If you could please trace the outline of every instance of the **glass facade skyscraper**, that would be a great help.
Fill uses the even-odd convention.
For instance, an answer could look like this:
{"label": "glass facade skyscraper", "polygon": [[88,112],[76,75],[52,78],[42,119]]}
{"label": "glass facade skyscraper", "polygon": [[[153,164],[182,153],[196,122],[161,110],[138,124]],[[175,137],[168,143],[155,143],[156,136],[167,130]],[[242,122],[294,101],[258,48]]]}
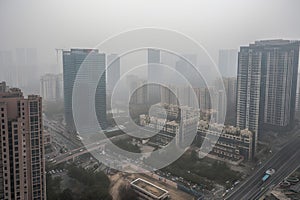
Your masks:
{"label": "glass facade skyscraper", "polygon": [[89,66],[90,69],[100,69],[104,72],[98,84],[96,93],[95,98],[95,104],[97,117],[102,129],[105,129],[107,125],[106,112],[106,77],[105,73],[106,65],[106,58],[104,53],[100,53],[95,49],[72,49],[69,51],[63,51],[63,68],[64,90],[64,102],[65,116],[65,120],[68,130],[72,132],[76,132],[76,128],[74,122],[73,114],[72,109],[72,97],[74,82],[76,78],[77,73],[82,63]]}

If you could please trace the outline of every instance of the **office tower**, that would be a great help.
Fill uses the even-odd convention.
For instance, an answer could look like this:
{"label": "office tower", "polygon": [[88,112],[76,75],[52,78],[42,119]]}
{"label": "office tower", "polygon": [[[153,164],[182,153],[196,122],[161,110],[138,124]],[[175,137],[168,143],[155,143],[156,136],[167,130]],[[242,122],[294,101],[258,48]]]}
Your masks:
{"label": "office tower", "polygon": [[5,80],[8,84],[12,84],[13,85],[17,84],[16,69],[13,60],[13,56],[12,52],[8,51],[0,51],[0,72],[1,70],[0,76],[0,80]]}
{"label": "office tower", "polygon": [[181,59],[180,57],[176,63],[175,66],[176,71],[185,79],[185,82],[180,83],[178,77],[176,81],[175,79],[176,84],[182,85],[183,84],[189,83],[193,88],[204,87],[205,85],[203,77],[200,76],[199,69],[197,65],[197,55],[191,54],[183,54]]}
{"label": "office tower", "polygon": [[134,75],[127,75],[126,78],[129,91],[130,100],[130,104],[135,105],[139,105],[147,103],[147,96],[148,90],[147,81],[139,78],[138,76]]}
{"label": "office tower", "polygon": [[216,110],[217,108],[216,115],[216,122],[220,124],[223,124],[225,122],[226,108],[227,107],[226,100],[226,94],[224,90],[217,90],[219,91],[215,91],[215,97],[216,103],[215,105],[217,106]]}
{"label": "office tower", "polygon": [[46,187],[44,154],[44,141],[42,119],[42,102],[41,97],[34,95],[30,95],[25,99],[21,90],[16,88],[7,88],[4,83],[0,83],[0,88],[2,88],[0,92],[0,129],[1,133],[0,142],[0,199],[10,200],[14,199],[27,200],[41,200],[46,199]]}
{"label": "office tower", "polygon": [[227,112],[228,110],[230,114],[233,114],[232,111],[237,112],[233,110],[237,109],[236,108],[236,94],[237,82],[237,78],[235,77],[222,77],[222,79],[217,79],[216,82],[216,89],[218,90],[222,90],[221,83],[222,85],[223,83],[226,94],[227,103],[226,108],[227,106]]}
{"label": "office tower", "polygon": [[179,105],[177,93],[177,88],[174,86],[170,85],[166,87],[161,87],[161,102],[162,104],[173,105]]}
{"label": "office tower", "polygon": [[[199,88],[199,89],[196,93],[200,92],[199,93],[199,104],[200,110],[206,110],[211,109],[212,105],[211,107],[211,96],[210,92],[208,88]],[[212,91],[212,88],[211,89]]]}
{"label": "office tower", "polygon": [[296,111],[300,111],[300,74],[298,74],[297,82],[296,97],[296,105],[295,108],[296,106]]}
{"label": "office tower", "polygon": [[255,136],[255,143],[257,143],[258,135],[261,128],[272,128],[277,130],[281,128],[285,128],[294,122],[297,79],[299,52],[299,43],[295,41],[283,40],[266,40],[264,41],[258,41],[246,47],[241,47],[238,55],[239,61],[238,67],[237,90],[237,126],[242,129],[247,128],[253,132]]}
{"label": "office tower", "polygon": [[236,96],[237,78],[235,77],[223,77],[223,83],[225,88],[227,99],[227,110],[231,110],[236,108]]}
{"label": "office tower", "polygon": [[237,73],[237,69],[238,51],[234,49],[222,49],[224,50],[219,50],[219,59],[218,64],[220,72],[223,77],[236,77]]}
{"label": "office tower", "polygon": [[117,83],[120,78],[120,59],[117,54],[112,54],[107,56],[107,92],[110,94],[112,94],[112,92]]}
{"label": "office tower", "polygon": [[195,92],[194,94],[194,89],[190,87],[178,87],[180,86],[176,87],[176,94],[175,94],[177,98],[179,104],[185,106],[194,107],[198,107],[198,99],[194,99],[196,98]]}
{"label": "office tower", "polygon": [[105,129],[107,125],[106,120],[106,77],[105,73],[106,65],[105,53],[100,53],[95,49],[72,49],[69,51],[63,51],[63,71],[64,93],[64,99],[65,119],[66,125],[69,131],[76,132],[73,116],[72,107],[72,97],[74,82],[78,71],[83,61],[87,67],[88,66],[90,70],[97,70],[100,68],[103,72],[97,87],[95,99],[95,104],[97,117],[102,129]]}
{"label": "office tower", "polygon": [[155,84],[156,83],[158,83],[161,78],[162,68],[160,65],[160,59],[161,61],[160,54],[160,50],[154,49],[148,49],[148,84],[149,84],[147,88],[148,88],[148,93],[147,97],[148,101],[148,104],[152,105],[157,103],[160,102],[160,86]]}
{"label": "office tower", "polygon": [[18,79],[18,87],[23,87],[28,88],[28,87],[32,88],[36,85],[38,85],[38,78],[37,49],[33,48],[17,48],[16,51],[16,71]]}
{"label": "office tower", "polygon": [[40,94],[42,97],[44,101],[50,101],[54,102],[61,101],[63,98],[63,81],[62,74],[47,74],[43,76],[42,76],[40,80]]}

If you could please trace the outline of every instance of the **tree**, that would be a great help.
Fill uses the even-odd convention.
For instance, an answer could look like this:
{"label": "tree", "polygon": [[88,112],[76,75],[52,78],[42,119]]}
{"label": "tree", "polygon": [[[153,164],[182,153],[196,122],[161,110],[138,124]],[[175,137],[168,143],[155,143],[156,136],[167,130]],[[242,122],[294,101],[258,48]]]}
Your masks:
{"label": "tree", "polygon": [[121,187],[120,185],[119,192],[119,196],[120,200],[138,200],[138,196],[136,192],[131,188],[129,187],[131,186],[126,185],[122,185]]}
{"label": "tree", "polygon": [[60,186],[61,178],[59,177],[57,177],[53,179],[51,175],[47,174],[46,179],[47,182],[46,187],[47,187],[46,190],[47,200],[55,200],[59,199],[60,191]]}
{"label": "tree", "polygon": [[192,150],[191,155],[191,160],[193,161],[197,161],[199,158],[197,152],[194,150]]}
{"label": "tree", "polygon": [[71,189],[68,188],[64,190],[60,195],[60,200],[73,200],[74,198],[73,199],[73,194],[71,190]]}

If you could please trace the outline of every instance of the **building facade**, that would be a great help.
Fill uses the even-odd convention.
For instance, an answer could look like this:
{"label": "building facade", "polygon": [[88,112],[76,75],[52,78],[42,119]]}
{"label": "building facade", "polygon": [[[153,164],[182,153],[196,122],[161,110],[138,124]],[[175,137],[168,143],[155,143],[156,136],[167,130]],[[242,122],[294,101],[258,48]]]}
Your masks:
{"label": "building facade", "polygon": [[197,129],[197,123],[199,120],[199,111],[193,108],[185,106],[180,107],[177,105],[159,104],[155,104],[159,106],[154,106],[152,112],[156,116],[151,116],[143,114],[144,115],[140,115],[140,125],[154,131],[159,134],[154,138],[155,142],[158,146],[164,146],[174,138],[177,146],[180,147],[185,147],[189,145],[195,136]]}
{"label": "building facade", "polygon": [[236,77],[237,73],[237,65],[238,51],[235,49],[221,49],[223,50],[219,50],[219,59],[218,64],[220,72],[223,77]]}
{"label": "building facade", "polygon": [[44,101],[48,101],[55,102],[63,100],[63,79],[62,74],[47,74],[43,76],[42,76],[40,80],[40,94]]}
{"label": "building facade", "polygon": [[[210,124],[210,128],[208,131],[208,124],[206,121],[200,120],[198,126],[198,132],[202,138],[208,137],[209,138],[216,138],[219,140],[215,143],[212,143],[212,150],[208,156],[214,159],[217,159],[229,162],[233,164],[238,164],[243,161],[249,161],[253,159],[254,153],[253,145],[254,141],[253,140],[253,136],[252,132],[247,129],[241,130],[238,128],[231,126],[224,126],[221,124]],[[199,154],[203,153],[199,151]]]}
{"label": "building facade", "polygon": [[160,90],[160,86],[155,83],[158,83],[161,75],[162,70],[160,66],[161,60],[161,54],[160,50],[154,49],[148,49],[148,88],[147,86],[148,92],[147,96],[148,102],[148,104],[152,105],[160,102],[161,97]]}
{"label": "building facade", "polygon": [[237,78],[235,77],[223,77],[223,82],[225,87],[227,99],[227,110],[231,109],[235,109],[236,107],[236,94],[237,82]]}
{"label": "building facade", "polygon": [[45,171],[44,148],[44,141],[42,119],[42,102],[41,97],[34,95],[30,95],[26,99],[20,89],[14,88],[4,90],[0,91],[0,155],[0,199],[9,200],[15,199],[26,200],[37,200],[46,199],[46,182]]}
{"label": "building facade", "polygon": [[117,54],[112,54],[107,56],[107,90],[108,94],[112,94],[112,92],[115,86],[119,80],[120,78],[120,59]]}
{"label": "building facade", "polygon": [[297,86],[296,99],[296,111],[298,111],[299,113],[300,109],[300,74],[298,74],[297,82]]}
{"label": "building facade", "polygon": [[[190,141],[188,137],[195,137],[194,131],[197,131],[197,137],[194,139],[203,142],[205,138],[209,138],[205,145],[211,145],[212,151],[208,153],[211,158],[225,161],[233,164],[237,164],[245,160],[248,161],[253,159],[254,154],[254,150],[253,146],[254,142],[253,137],[253,133],[247,129],[241,130],[239,128],[231,126],[224,126],[223,124],[213,123],[209,124],[207,121],[201,120],[200,121],[195,110],[188,107],[184,107],[180,108],[176,105],[162,105],[165,108],[166,114],[158,107],[154,112],[157,116],[140,115],[140,125],[153,130],[158,133],[155,137],[150,139],[149,144],[161,147],[168,145],[171,140],[175,137],[176,141],[176,144],[184,144],[186,138]],[[167,114],[167,120],[161,116]],[[182,118],[181,125],[178,119]],[[213,142],[214,139],[218,139],[216,143]],[[204,153],[199,150],[199,154]],[[195,130],[195,125],[197,126]]]}
{"label": "building facade", "polygon": [[106,109],[106,71],[105,73],[106,65],[106,59],[104,53],[100,53],[95,49],[72,49],[69,51],[63,51],[63,71],[64,93],[64,99],[65,119],[66,125],[69,131],[76,132],[73,116],[72,107],[72,97],[74,82],[76,78],[77,73],[82,63],[88,66],[90,70],[102,70],[103,72],[97,87],[95,98],[95,102],[96,112],[98,119],[99,123],[104,130],[107,126]]}
{"label": "building facade", "polygon": [[266,40],[264,41],[258,41],[246,47],[241,47],[238,56],[237,96],[237,126],[243,129],[247,128],[254,132],[254,138],[257,144],[259,130],[260,131],[263,127],[276,129],[281,128],[286,128],[294,122],[296,94],[299,51],[299,43],[294,41],[284,40]]}

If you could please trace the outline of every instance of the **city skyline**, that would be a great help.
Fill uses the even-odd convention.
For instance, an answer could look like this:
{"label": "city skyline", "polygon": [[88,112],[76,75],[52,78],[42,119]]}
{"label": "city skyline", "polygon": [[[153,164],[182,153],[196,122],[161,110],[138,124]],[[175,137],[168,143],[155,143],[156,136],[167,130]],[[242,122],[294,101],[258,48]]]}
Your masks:
{"label": "city skyline", "polygon": [[209,200],[277,200],[300,199],[300,50],[300,0],[225,0],[150,0],[98,0],[84,1],[80,0],[12,1],[2,0],[0,6],[0,200]]}

